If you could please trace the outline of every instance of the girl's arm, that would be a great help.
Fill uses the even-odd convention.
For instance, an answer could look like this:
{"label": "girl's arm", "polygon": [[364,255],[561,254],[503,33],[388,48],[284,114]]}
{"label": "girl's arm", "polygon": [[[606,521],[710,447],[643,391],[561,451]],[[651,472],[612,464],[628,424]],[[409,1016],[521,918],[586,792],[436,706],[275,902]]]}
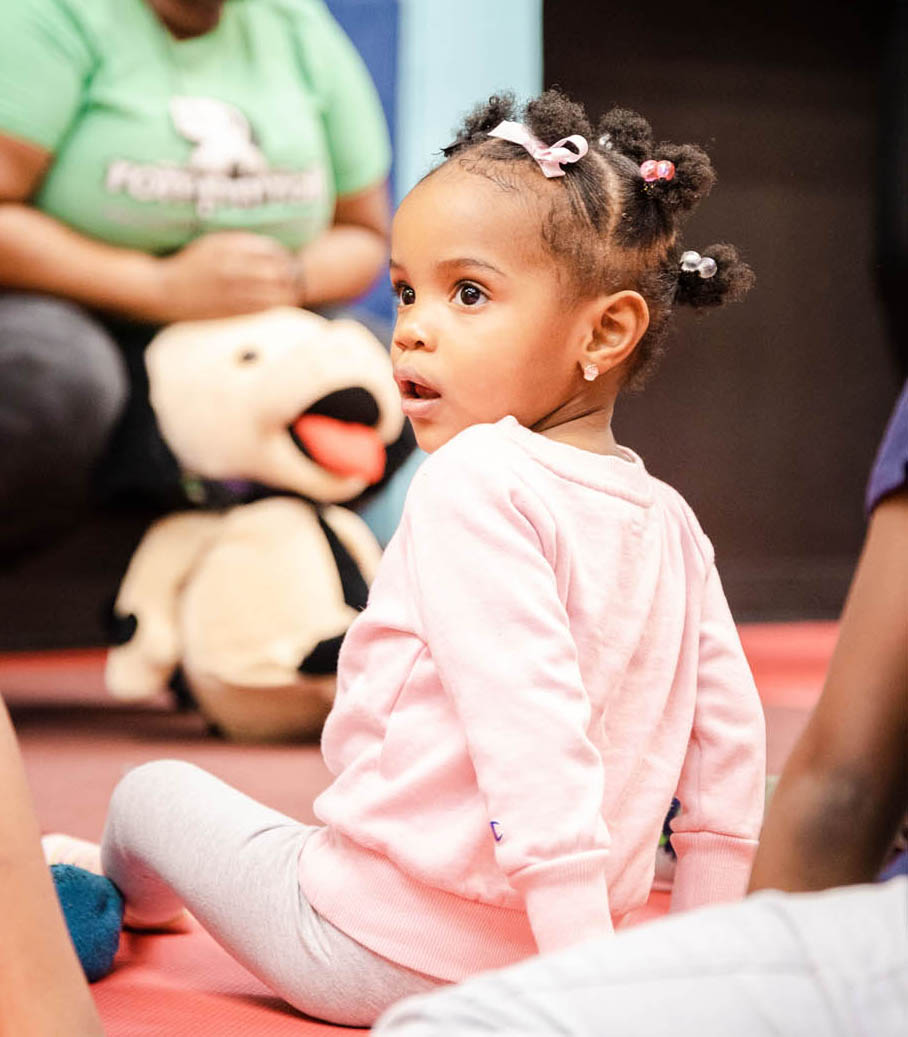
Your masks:
{"label": "girl's arm", "polygon": [[299,253],[301,288],[299,304],[310,307],[354,298],[366,291],[387,266],[390,208],[387,182],[383,181],[355,194],[338,197],[333,224]]}
{"label": "girl's arm", "polygon": [[768,812],[749,889],[773,888],[792,891],[812,890],[873,880],[908,803],[908,490],[884,499],[873,512],[864,549],[844,608],[839,637],[819,704],[790,756]]}
{"label": "girl's arm", "polygon": [[413,479],[403,520],[416,606],[437,673],[457,712],[477,782],[488,810],[488,840],[502,871],[522,897],[538,948],[543,953],[612,931],[606,875],[609,834],[601,815],[605,773],[599,753],[588,737],[590,708],[566,614],[551,565],[542,547],[539,529],[554,535],[552,514],[497,455],[496,440],[473,428],[428,459]]}
{"label": "girl's arm", "polygon": [[3,936],[0,940],[0,1019],[2,1032],[24,1037],[53,1037],[64,1033],[80,1037],[101,1037],[103,1031],[60,910],[49,870],[42,855],[38,829],[15,736],[5,706],[0,699],[0,787],[3,791],[0,809],[0,916],[3,920]]}
{"label": "girl's arm", "polygon": [[739,899],[745,893],[763,814],[765,782],[765,723],[761,704],[715,565],[711,564],[705,587],[700,626],[697,699],[692,732],[677,790],[682,810],[672,822],[672,844],[678,856],[671,902],[672,910],[687,909],[709,903]]}

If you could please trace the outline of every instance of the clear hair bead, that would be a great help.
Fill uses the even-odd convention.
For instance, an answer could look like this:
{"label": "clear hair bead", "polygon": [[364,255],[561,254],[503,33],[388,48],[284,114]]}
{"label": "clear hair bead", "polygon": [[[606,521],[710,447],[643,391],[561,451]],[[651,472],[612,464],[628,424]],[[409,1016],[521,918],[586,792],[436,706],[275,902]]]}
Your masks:
{"label": "clear hair bead", "polygon": [[683,272],[690,273],[697,271],[702,258],[700,254],[694,250],[688,250],[683,253],[680,259],[680,267]]}
{"label": "clear hair bead", "polygon": [[686,250],[680,258],[680,270],[685,273],[698,273],[701,278],[706,279],[712,278],[717,272],[717,262],[711,257],[704,257],[694,250]]}

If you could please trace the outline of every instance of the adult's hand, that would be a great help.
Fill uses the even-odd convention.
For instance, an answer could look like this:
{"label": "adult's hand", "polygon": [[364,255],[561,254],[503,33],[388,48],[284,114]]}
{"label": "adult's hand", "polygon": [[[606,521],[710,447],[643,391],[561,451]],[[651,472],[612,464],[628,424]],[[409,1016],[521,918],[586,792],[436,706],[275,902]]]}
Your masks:
{"label": "adult's hand", "polygon": [[297,261],[291,253],[273,239],[255,233],[226,231],[210,233],[194,240],[177,253],[157,261],[157,296],[151,316],[160,323],[227,316],[258,311],[280,305],[296,305],[299,297]]}

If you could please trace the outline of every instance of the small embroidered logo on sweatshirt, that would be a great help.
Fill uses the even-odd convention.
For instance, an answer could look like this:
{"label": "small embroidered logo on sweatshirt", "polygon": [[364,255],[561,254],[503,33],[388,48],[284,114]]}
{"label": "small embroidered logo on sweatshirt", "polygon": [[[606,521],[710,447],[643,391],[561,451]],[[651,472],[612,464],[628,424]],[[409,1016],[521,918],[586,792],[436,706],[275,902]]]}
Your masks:
{"label": "small embroidered logo on sweatshirt", "polygon": [[490,826],[494,838],[496,842],[500,842],[503,837],[499,830],[499,822],[495,821],[491,821]]}

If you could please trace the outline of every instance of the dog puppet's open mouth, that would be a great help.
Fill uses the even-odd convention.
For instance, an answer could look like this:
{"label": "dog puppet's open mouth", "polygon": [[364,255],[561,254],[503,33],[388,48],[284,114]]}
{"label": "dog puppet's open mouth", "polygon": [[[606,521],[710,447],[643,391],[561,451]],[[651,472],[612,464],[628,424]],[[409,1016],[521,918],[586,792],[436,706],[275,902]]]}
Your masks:
{"label": "dog puppet's open mouth", "polygon": [[369,485],[377,484],[383,476],[386,464],[385,447],[376,429],[381,414],[373,395],[363,388],[346,388],[331,393],[321,398],[303,412],[289,427],[289,433],[299,449],[309,458],[330,473],[343,477],[359,476]]}

